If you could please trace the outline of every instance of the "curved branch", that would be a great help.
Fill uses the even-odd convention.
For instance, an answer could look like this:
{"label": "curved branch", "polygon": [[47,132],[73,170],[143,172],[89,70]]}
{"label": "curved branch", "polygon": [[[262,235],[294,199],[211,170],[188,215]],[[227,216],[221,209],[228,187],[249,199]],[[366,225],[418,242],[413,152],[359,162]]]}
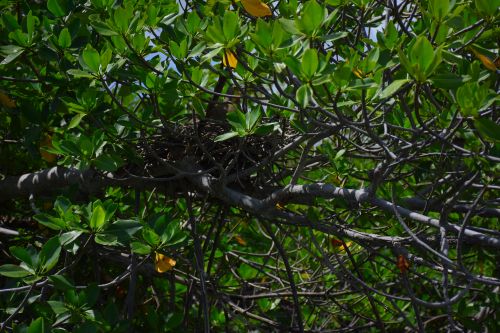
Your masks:
{"label": "curved branch", "polygon": [[[186,173],[185,178],[200,190],[231,205],[238,206],[255,215],[273,219],[303,219],[307,226],[311,223],[304,217],[295,215],[275,208],[276,203],[283,203],[306,198],[343,198],[351,202],[361,204],[365,203],[370,204],[392,214],[396,210],[401,216],[432,227],[439,228],[440,224],[438,219],[432,218],[398,205],[393,204],[386,200],[372,196],[369,191],[362,189],[358,190],[338,187],[328,184],[320,183],[289,186],[274,192],[266,198],[262,200],[237,191],[225,186],[210,175]],[[81,171],[72,168],[54,167],[49,169],[14,177],[9,177],[0,182],[0,202],[19,197],[27,197],[31,194],[44,194],[67,186],[78,185],[80,189],[88,193],[94,193],[101,188],[108,186],[116,186],[140,189],[147,189],[169,185],[170,189],[176,186],[182,186],[179,180],[171,181],[152,178],[124,178],[118,179],[113,174],[101,175],[93,170]],[[500,249],[500,239],[468,228],[463,231],[464,240],[469,243]],[[461,228],[457,225],[449,223],[447,227],[448,231],[458,234]]]}

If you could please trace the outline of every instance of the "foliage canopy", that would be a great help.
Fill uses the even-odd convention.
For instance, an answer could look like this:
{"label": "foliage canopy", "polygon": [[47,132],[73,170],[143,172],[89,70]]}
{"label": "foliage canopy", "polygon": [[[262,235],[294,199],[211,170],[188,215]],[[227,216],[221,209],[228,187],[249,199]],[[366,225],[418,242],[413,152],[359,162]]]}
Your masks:
{"label": "foliage canopy", "polygon": [[91,0],[0,1],[0,251],[0,332],[84,332],[269,331],[500,331],[500,231],[497,224],[500,214],[499,33],[499,0],[446,0],[394,1],[368,0],[198,1]]}

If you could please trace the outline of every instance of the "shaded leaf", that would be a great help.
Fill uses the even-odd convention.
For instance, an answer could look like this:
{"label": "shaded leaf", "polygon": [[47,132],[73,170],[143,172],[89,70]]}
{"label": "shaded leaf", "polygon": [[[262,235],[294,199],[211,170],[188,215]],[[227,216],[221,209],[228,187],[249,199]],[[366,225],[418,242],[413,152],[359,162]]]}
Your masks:
{"label": "shaded leaf", "polygon": [[391,96],[407,83],[411,80],[406,79],[402,79],[400,80],[396,80],[394,81],[388,86],[383,90],[382,90],[378,96],[378,98],[383,99],[387,98]]}
{"label": "shaded leaf", "polygon": [[474,124],[476,128],[479,132],[487,137],[496,141],[500,141],[500,125],[499,125],[487,118],[479,118],[474,120]]}
{"label": "shaded leaf", "polygon": [[67,48],[71,46],[71,41],[72,43],[71,36],[68,29],[66,28],[65,28],[60,32],[58,40],[58,45],[63,48]]}
{"label": "shaded leaf", "polygon": [[19,266],[10,264],[6,264],[1,266],[0,267],[0,275],[7,276],[5,277],[20,278],[25,277],[29,275],[31,275],[31,273],[24,269]]}
{"label": "shaded leaf", "polygon": [[40,257],[40,263],[42,267],[42,272],[47,272],[51,270],[57,263],[60,255],[61,249],[61,245],[58,236],[55,236],[45,243],[42,248],[40,252],[39,259]]}
{"label": "shaded leaf", "polygon": [[65,1],[63,0],[48,0],[47,3],[47,7],[50,12],[55,16],[57,17],[61,17],[66,15],[66,10]]}

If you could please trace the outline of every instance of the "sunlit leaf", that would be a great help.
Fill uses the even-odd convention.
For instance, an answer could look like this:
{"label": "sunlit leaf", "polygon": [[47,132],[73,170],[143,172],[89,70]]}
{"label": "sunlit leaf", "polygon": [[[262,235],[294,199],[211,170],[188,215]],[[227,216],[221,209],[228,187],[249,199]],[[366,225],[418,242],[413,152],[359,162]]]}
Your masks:
{"label": "sunlit leaf", "polygon": [[497,67],[493,61],[488,57],[485,55],[480,53],[480,52],[473,48],[471,48],[472,51],[476,58],[481,61],[482,64],[488,69],[492,71],[496,72],[497,68]]}
{"label": "sunlit leaf", "polygon": [[235,55],[231,50],[227,49],[224,52],[222,62],[224,66],[232,68],[236,68],[238,61]]}
{"label": "sunlit leaf", "polygon": [[241,2],[245,10],[251,15],[257,17],[261,17],[269,16],[273,15],[268,5],[259,0],[241,0]]}
{"label": "sunlit leaf", "polygon": [[176,265],[176,261],[172,258],[164,255],[160,253],[156,252],[155,255],[155,269],[158,273],[162,273],[166,272],[170,270]]}

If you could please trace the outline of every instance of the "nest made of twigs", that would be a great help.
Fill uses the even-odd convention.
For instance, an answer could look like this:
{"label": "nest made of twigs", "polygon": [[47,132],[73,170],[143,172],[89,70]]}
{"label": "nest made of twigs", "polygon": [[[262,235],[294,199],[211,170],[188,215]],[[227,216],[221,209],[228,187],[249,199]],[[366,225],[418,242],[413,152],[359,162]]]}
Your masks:
{"label": "nest made of twigs", "polygon": [[143,158],[148,165],[156,165],[160,163],[159,159],[171,163],[182,161],[188,158],[195,161],[204,170],[216,169],[221,166],[225,168],[229,167],[228,172],[237,172],[252,166],[275,153],[282,144],[284,138],[278,133],[273,133],[263,136],[251,135],[244,137],[235,137],[222,141],[214,141],[218,136],[230,131],[230,126],[225,122],[209,120],[200,121],[197,126],[190,125],[180,126],[175,129],[164,129],[159,133],[147,138],[139,149]]}

